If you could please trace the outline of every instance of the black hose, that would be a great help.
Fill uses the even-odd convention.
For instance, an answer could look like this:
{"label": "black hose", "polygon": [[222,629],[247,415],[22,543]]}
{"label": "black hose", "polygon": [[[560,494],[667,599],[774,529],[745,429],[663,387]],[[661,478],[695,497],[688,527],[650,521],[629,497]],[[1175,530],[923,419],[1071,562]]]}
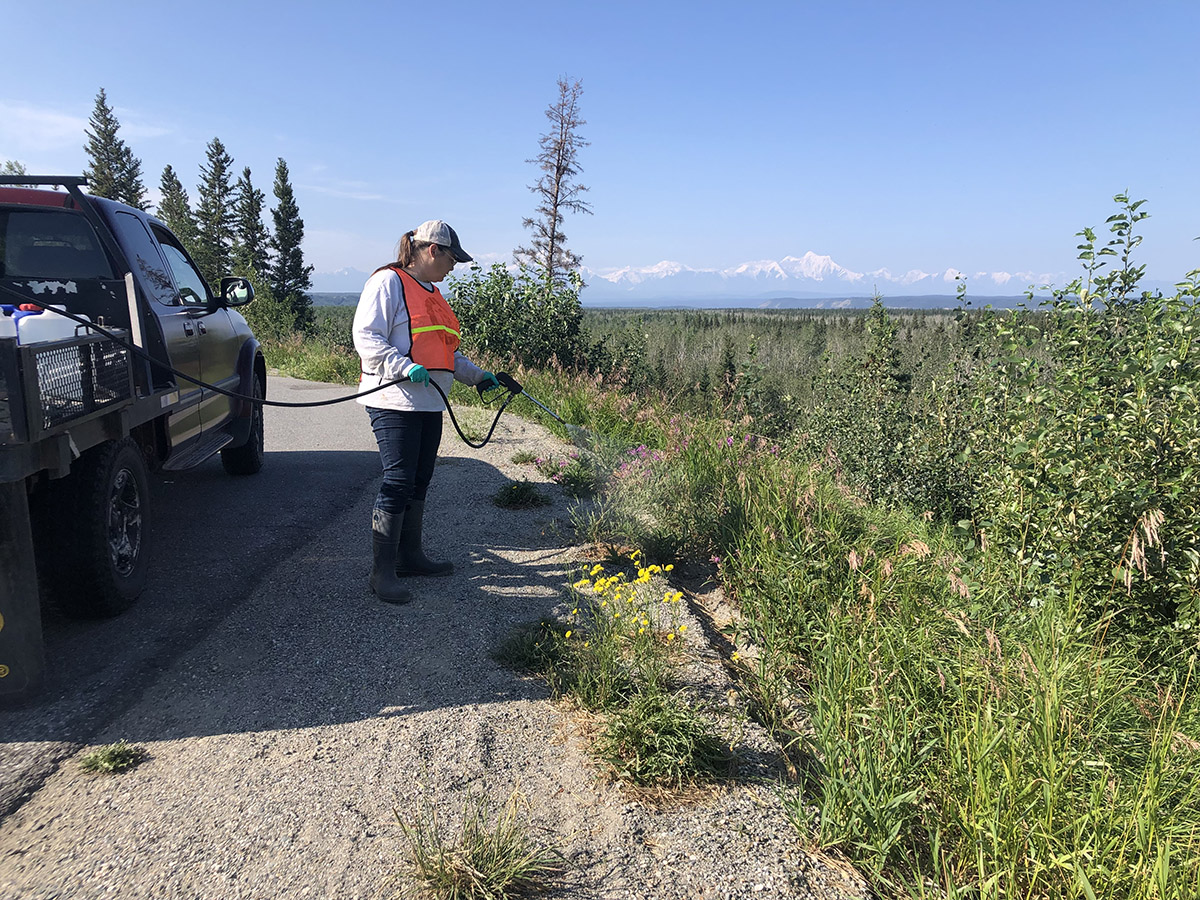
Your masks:
{"label": "black hose", "polygon": [[[85,318],[30,298],[0,283],[0,290],[19,298],[23,304],[34,305],[65,317],[101,334],[110,340],[124,347],[136,356],[189,382],[236,400],[280,408],[308,408],[326,406],[350,401],[410,380],[407,376],[342,397],[319,401],[297,402],[275,401],[240,394],[197,379],[155,358],[141,348],[132,344],[105,328]],[[477,444],[470,441],[463,432],[457,421],[447,395],[431,378],[427,383],[434,388],[443,399],[455,430],[464,443],[478,450],[489,442],[503,412],[512,399],[520,393],[520,388],[515,392],[509,390],[507,399],[501,405],[484,440]]]}

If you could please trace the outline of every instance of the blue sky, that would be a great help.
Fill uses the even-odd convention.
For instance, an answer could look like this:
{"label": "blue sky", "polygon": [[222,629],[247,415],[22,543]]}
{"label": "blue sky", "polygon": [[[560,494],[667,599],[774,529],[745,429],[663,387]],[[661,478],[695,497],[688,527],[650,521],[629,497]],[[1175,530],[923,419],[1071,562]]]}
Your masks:
{"label": "blue sky", "polygon": [[276,157],[287,159],[306,228],[305,256],[320,271],[372,268],[390,259],[398,235],[427,218],[445,218],[480,260],[505,259],[527,236],[520,222],[534,207],[532,158],[560,75],[583,81],[582,180],[596,214],[567,220],[568,244],[596,270],[677,261],[699,269],[816,251],[851,269],[1075,272],[1075,233],[1085,225],[1102,226],[1118,191],[1149,200],[1142,259],[1155,279],[1175,280],[1200,263],[1200,70],[1195,64],[1200,2],[1013,2],[574,2],[336,3],[79,3],[0,0],[6,47],[0,58],[0,159],[18,159],[32,172],[77,173],[86,165],[83,130],[102,86],[155,192],[164,165],[173,165],[193,198],[206,144],[215,135],[269,196]]}

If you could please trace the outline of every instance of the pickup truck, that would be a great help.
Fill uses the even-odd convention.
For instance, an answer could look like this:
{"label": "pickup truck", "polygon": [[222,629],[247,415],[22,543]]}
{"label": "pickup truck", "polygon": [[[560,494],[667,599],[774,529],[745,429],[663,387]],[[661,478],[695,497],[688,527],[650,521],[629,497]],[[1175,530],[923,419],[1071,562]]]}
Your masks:
{"label": "pickup truck", "polygon": [[84,193],[85,178],[63,176],[4,176],[0,185],[0,419],[0,699],[22,700],[36,692],[44,676],[40,595],[70,615],[105,618],[126,610],[146,584],[151,514],[147,471],[191,468],[219,453],[226,470],[233,475],[253,475],[263,464],[263,400],[266,394],[266,367],[259,343],[237,308],[254,299],[246,278],[225,277],[214,294],[180,241],[163,222],[133,207]]}

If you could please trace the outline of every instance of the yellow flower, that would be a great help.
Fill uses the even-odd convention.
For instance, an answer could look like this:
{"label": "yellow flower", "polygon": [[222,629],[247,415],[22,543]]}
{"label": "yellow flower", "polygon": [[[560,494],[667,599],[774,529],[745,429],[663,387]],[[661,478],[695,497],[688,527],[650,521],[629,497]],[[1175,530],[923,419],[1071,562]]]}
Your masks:
{"label": "yellow flower", "polygon": [[590,571],[589,575],[594,576],[599,573],[603,572],[603,568],[600,564],[596,564]]}
{"label": "yellow flower", "polygon": [[685,624],[680,626],[679,631],[682,632],[687,630],[688,626]]}
{"label": "yellow flower", "polygon": [[741,656],[739,652],[735,651],[732,655],[732,660],[736,662],[740,660]]}
{"label": "yellow flower", "polygon": [[587,579],[581,579],[573,584],[572,587],[577,589],[581,589],[591,585],[591,582]]}
{"label": "yellow flower", "polygon": [[567,630],[565,634],[565,638],[570,638],[572,634],[572,630]]}
{"label": "yellow flower", "polygon": [[614,619],[620,618],[621,615],[619,611],[615,612],[614,613]]}
{"label": "yellow flower", "polygon": [[665,571],[669,572],[673,570],[675,565],[671,564],[667,564],[669,565],[665,566]]}
{"label": "yellow flower", "polygon": [[638,632],[639,635],[644,633],[645,629],[644,627],[639,627]]}
{"label": "yellow flower", "polygon": [[675,638],[675,634],[673,633],[668,633],[665,639],[669,642],[674,640]]}

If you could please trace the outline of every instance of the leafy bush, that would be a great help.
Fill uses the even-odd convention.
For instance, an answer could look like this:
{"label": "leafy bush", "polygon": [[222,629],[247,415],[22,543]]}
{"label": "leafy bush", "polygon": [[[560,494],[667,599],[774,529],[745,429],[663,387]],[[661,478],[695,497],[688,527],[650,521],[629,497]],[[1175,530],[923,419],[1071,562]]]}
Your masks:
{"label": "leafy bush", "polygon": [[503,263],[496,263],[485,273],[480,266],[473,266],[466,277],[450,281],[451,303],[462,327],[464,347],[467,352],[498,360],[510,360],[526,366],[543,367],[555,359],[564,364],[573,365],[580,356],[580,326],[582,311],[579,295],[582,284],[577,273],[572,273],[569,283],[564,285],[539,275],[522,265],[515,275]]}
{"label": "leafy bush", "polygon": [[[994,322],[1003,353],[981,376],[976,401],[995,413],[976,426],[970,451],[979,480],[974,524],[981,542],[995,544],[1016,561],[1022,582],[1059,596],[1076,589],[1087,595],[1097,617],[1109,614],[1126,632],[1151,633],[1168,624],[1177,632],[1192,632],[1198,624],[1197,592],[1200,587],[1200,401],[1200,272],[1191,273],[1173,298],[1136,292],[1144,267],[1134,266],[1129,255],[1141,240],[1134,228],[1145,215],[1140,205],[1119,194],[1120,211],[1109,219],[1115,237],[1100,249],[1090,228],[1080,232],[1085,275],[1044,302],[1046,359],[1028,352],[1030,325],[1026,317],[1002,317]],[[1120,257],[1120,268],[1102,273],[1106,257]]]}

